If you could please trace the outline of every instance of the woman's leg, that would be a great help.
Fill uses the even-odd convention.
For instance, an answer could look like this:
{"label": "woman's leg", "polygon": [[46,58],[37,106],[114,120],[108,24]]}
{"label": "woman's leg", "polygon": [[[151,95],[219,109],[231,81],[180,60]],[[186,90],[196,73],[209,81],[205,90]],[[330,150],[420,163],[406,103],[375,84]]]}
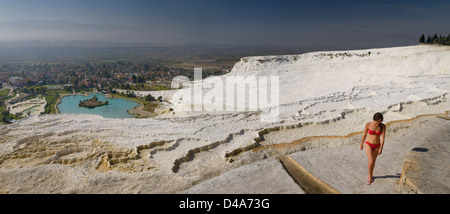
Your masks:
{"label": "woman's leg", "polygon": [[[375,150],[371,149],[372,151],[373,162],[371,170],[371,175],[373,175],[373,171],[375,166],[376,160],[378,156],[378,152],[379,148],[378,146]],[[373,179],[372,177],[372,179],[371,182]]]}
{"label": "woman's leg", "polygon": [[374,169],[376,156],[375,157],[374,151],[369,145],[365,143],[365,149],[368,159],[368,183],[366,184],[370,184],[372,182],[373,170]]}

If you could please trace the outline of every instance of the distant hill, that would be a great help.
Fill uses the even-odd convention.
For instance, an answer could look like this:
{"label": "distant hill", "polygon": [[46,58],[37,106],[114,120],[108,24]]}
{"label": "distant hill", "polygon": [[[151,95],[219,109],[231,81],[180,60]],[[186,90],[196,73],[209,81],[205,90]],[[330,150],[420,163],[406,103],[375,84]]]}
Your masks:
{"label": "distant hill", "polygon": [[94,24],[76,23],[71,21],[61,20],[52,21],[24,19],[26,20],[16,20],[5,22],[0,22],[0,41],[20,41],[39,40],[62,41],[73,41],[86,40],[90,41],[123,42],[151,43],[168,44],[182,44],[183,42],[174,36],[166,34],[154,29],[142,27],[136,27],[117,25],[113,25],[108,23]]}

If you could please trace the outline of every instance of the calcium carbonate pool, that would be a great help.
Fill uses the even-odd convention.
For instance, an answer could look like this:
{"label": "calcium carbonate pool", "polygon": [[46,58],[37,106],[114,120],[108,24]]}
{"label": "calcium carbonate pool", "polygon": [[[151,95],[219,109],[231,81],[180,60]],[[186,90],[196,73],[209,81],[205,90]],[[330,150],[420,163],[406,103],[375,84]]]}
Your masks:
{"label": "calcium carbonate pool", "polygon": [[[106,98],[105,95],[98,93],[93,93],[88,96],[82,95],[72,95],[66,96],[61,99],[61,103],[57,106],[61,114],[62,113],[71,113],[76,114],[80,113],[100,115],[106,118],[130,118],[134,116],[134,115],[128,113],[127,110],[131,110],[140,105],[139,103],[130,100],[117,98]],[[94,95],[97,96],[98,100],[104,102],[102,101],[108,100],[108,105],[92,108],[79,107],[78,105],[80,101],[92,98]]]}

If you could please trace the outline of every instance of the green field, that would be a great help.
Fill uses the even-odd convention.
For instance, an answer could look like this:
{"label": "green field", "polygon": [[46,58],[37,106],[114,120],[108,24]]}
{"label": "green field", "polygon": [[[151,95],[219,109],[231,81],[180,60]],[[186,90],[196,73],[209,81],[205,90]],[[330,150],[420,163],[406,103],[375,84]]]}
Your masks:
{"label": "green field", "polygon": [[45,106],[45,110],[44,114],[55,114],[56,112],[56,102],[58,101],[59,97],[59,95],[57,94],[48,94],[44,96],[47,102],[47,105]]}
{"label": "green field", "polygon": [[3,88],[5,89],[0,89],[0,98],[7,96],[9,94],[10,90],[9,88]]}

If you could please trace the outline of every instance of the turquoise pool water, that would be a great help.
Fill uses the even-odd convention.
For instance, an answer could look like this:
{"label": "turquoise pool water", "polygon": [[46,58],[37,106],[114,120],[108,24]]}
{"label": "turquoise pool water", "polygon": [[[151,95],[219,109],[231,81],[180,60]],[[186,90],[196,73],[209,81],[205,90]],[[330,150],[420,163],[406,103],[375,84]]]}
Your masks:
{"label": "turquoise pool water", "polygon": [[95,96],[97,96],[98,100],[103,102],[108,99],[108,105],[100,106],[101,107],[91,108],[79,107],[78,105],[80,101],[88,99],[93,98],[94,94],[89,94],[89,96],[79,95],[74,95],[66,96],[61,99],[61,103],[57,106],[61,114],[62,113],[71,113],[75,114],[79,113],[92,114],[100,115],[106,118],[130,118],[134,116],[128,113],[127,110],[131,110],[140,105],[139,103],[129,100],[117,98],[106,98],[104,94],[95,93]]}

